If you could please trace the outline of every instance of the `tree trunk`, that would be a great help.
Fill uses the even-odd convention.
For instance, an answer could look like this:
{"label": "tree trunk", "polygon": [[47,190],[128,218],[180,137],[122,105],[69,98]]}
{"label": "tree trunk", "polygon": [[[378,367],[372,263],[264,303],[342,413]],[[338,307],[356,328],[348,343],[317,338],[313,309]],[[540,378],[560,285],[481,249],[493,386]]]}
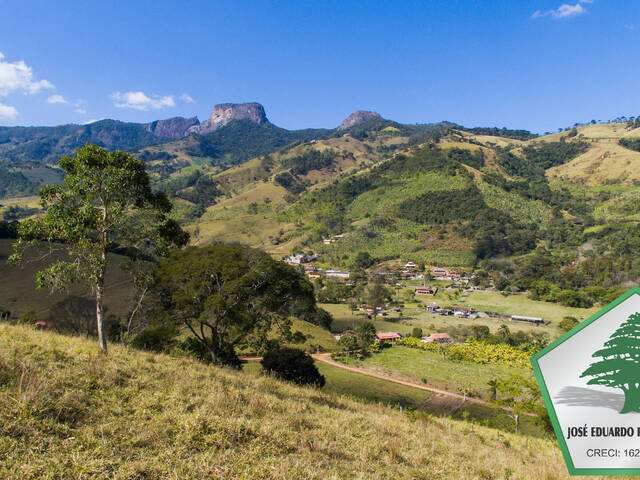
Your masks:
{"label": "tree trunk", "polygon": [[620,413],[636,412],[640,412],[640,389],[634,385],[630,385],[629,389],[623,389],[625,396],[625,400],[624,404]]}
{"label": "tree trunk", "polygon": [[104,279],[101,279],[96,287],[96,311],[97,331],[99,344],[101,348],[105,355],[107,354],[107,347],[106,338],[104,334],[104,309],[103,305],[104,287]]}

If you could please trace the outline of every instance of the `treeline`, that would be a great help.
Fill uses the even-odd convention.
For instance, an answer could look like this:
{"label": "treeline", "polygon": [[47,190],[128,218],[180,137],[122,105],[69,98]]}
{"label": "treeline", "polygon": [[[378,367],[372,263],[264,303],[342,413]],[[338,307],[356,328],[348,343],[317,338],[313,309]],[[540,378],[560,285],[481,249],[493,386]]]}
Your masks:
{"label": "treeline", "polygon": [[294,175],[304,175],[313,170],[319,170],[331,166],[337,155],[333,150],[329,150],[321,151],[313,149],[314,150],[309,150],[300,155],[288,158],[282,159],[282,166],[289,169],[290,173]]}
{"label": "treeline", "polygon": [[209,206],[215,204],[217,197],[222,195],[215,182],[210,176],[205,174],[200,169],[196,169],[191,172],[186,174],[171,178],[157,186],[159,191],[164,192],[171,197],[184,199],[198,206],[203,210]]}
{"label": "treeline", "polygon": [[310,129],[291,131],[277,127],[271,124],[259,125],[250,120],[234,120],[225,126],[207,134],[195,136],[195,143],[187,148],[187,153],[194,156],[212,158],[214,164],[228,166],[237,164],[258,156],[274,152],[296,141],[303,142],[328,136],[331,131],[323,129]]}
{"label": "treeline", "polygon": [[7,197],[15,197],[31,195],[36,191],[35,185],[26,178],[22,173],[9,170],[5,168],[0,168],[0,198]]}
{"label": "treeline", "polygon": [[485,166],[485,157],[484,152],[480,149],[473,151],[466,149],[456,148],[452,148],[447,151],[447,156],[451,159],[467,165],[477,169],[480,169]]}
{"label": "treeline", "polygon": [[[560,303],[566,306],[577,307],[589,307],[598,303],[607,304],[621,293],[616,286],[630,282],[637,283],[640,278],[640,261],[635,253],[640,249],[640,226],[632,224],[593,234],[583,234],[583,226],[575,229],[567,236],[556,241],[555,249],[540,247],[517,261],[515,267],[494,262],[482,263],[481,267],[493,272],[496,285],[499,289],[515,288],[519,290],[529,290],[533,299]],[[576,253],[578,246],[588,242],[592,248],[583,252],[581,257]],[[542,238],[547,240],[551,237],[551,232],[542,232]],[[548,240],[547,244],[551,247],[553,243]]]}
{"label": "treeline", "polygon": [[543,142],[523,148],[523,157],[514,154],[507,148],[496,147],[498,164],[510,175],[528,178],[544,176],[544,171],[549,168],[567,163],[588,149],[588,143],[584,141],[561,141],[557,142]]}
{"label": "treeline", "polygon": [[586,141],[578,140],[568,142],[562,140],[558,142],[544,142],[523,148],[523,152],[530,165],[545,170],[549,168],[567,163],[581,154],[587,151],[589,145]]}
{"label": "treeline", "polygon": [[470,133],[477,135],[481,135],[494,136],[519,140],[524,141],[539,137],[538,135],[526,130],[519,129],[515,130],[508,129],[505,127],[501,128],[493,127],[491,128],[485,127],[467,128],[461,127],[461,129]]}
{"label": "treeline", "polygon": [[0,129],[0,144],[8,144],[7,148],[3,149],[2,157],[13,165],[31,167],[35,165],[44,165],[56,161],[60,156],[73,154],[75,150],[87,143],[93,143],[111,150],[131,150],[160,143],[167,140],[156,136],[146,130],[143,124],[130,123],[106,119],[86,125],[77,125],[71,124],[52,127],[15,127]]}
{"label": "treeline", "polygon": [[632,150],[640,152],[640,137],[630,137],[628,138],[622,138],[619,140],[619,144],[624,147],[629,149]]}

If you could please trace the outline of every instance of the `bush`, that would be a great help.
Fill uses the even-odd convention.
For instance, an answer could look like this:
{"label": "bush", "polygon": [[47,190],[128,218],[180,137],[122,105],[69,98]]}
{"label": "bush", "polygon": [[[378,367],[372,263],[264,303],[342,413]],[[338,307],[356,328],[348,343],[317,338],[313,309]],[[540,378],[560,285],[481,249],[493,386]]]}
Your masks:
{"label": "bush", "polygon": [[266,371],[273,374],[279,378],[302,385],[313,385],[317,387],[322,387],[325,383],[325,377],[321,375],[316,367],[312,358],[301,350],[293,348],[279,348],[268,351],[261,360],[261,364]]}
{"label": "bush", "polygon": [[165,352],[175,345],[175,339],[178,334],[178,329],[173,325],[158,325],[160,326],[149,327],[144,330],[135,336],[131,344],[135,348],[157,352]]}
{"label": "bush", "polygon": [[557,295],[557,301],[562,305],[570,307],[581,308],[588,308],[593,306],[593,302],[584,292],[571,290],[561,290]]}
{"label": "bush", "polygon": [[[205,363],[211,363],[212,361],[210,353],[204,345],[204,344],[193,337],[187,337],[180,345],[180,349],[189,356],[192,356]],[[238,369],[241,368],[241,362],[232,347],[228,345],[224,345],[222,349],[219,353],[219,358],[220,364]]]}
{"label": "bush", "polygon": [[566,332],[572,329],[578,325],[579,321],[574,317],[569,316],[565,316],[561,322],[559,323],[559,327],[564,331]]}

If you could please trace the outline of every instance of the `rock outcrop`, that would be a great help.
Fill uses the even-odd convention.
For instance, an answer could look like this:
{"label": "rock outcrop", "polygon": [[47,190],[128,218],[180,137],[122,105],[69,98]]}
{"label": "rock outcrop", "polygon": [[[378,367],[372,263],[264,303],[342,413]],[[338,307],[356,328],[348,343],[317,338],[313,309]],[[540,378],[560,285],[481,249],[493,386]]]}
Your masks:
{"label": "rock outcrop", "polygon": [[380,114],[372,111],[359,110],[352,113],[342,122],[338,128],[338,130],[344,130],[365,122],[371,119],[376,118],[382,118]]}
{"label": "rock outcrop", "polygon": [[200,123],[197,117],[186,118],[182,117],[176,117],[164,120],[158,120],[144,125],[145,130],[158,137],[174,139],[181,138],[186,135],[189,128],[199,125]]}
{"label": "rock outcrop", "polygon": [[230,103],[220,104],[214,106],[210,118],[198,125],[193,126],[189,129],[189,133],[198,133],[202,134],[211,132],[220,128],[226,125],[233,120],[250,120],[260,125],[268,123],[264,108],[261,104],[253,102],[251,103],[234,104]]}

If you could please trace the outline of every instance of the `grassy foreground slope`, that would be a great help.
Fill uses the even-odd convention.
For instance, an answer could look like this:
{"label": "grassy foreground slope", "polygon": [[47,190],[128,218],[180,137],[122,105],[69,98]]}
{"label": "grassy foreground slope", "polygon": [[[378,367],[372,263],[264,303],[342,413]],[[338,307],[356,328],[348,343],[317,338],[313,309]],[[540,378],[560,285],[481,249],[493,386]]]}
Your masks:
{"label": "grassy foreground slope", "polygon": [[257,479],[276,478],[335,479],[354,478],[476,478],[547,479],[568,478],[561,458],[554,455],[550,441],[515,436],[476,426],[472,431],[467,423],[410,415],[385,407],[364,404],[342,397],[286,384],[271,378],[206,366],[193,360],[143,353],[114,346],[108,358],[101,355],[93,342],[2,324],[0,328],[0,458],[0,479],[194,478]]}

